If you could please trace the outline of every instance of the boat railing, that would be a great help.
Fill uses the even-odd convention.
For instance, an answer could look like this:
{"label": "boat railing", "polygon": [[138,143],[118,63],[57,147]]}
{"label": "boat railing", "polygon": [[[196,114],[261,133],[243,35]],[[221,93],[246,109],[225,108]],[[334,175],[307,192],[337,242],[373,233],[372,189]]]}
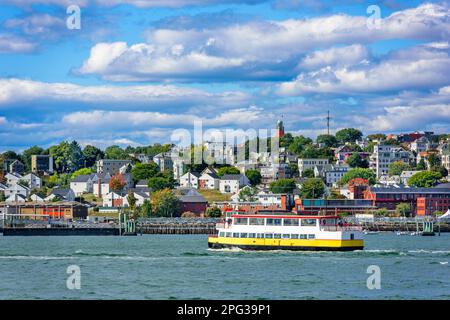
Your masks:
{"label": "boat railing", "polygon": [[330,225],[328,226],[322,226],[320,227],[321,231],[362,231],[362,227],[360,226],[344,226],[334,225]]}

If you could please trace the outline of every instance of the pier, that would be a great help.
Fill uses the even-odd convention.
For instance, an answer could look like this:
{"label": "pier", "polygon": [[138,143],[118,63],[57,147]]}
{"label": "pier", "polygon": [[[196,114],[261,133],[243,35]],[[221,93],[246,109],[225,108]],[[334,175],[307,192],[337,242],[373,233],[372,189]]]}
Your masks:
{"label": "pier", "polygon": [[138,221],[136,228],[138,233],[145,234],[177,234],[181,235],[186,234],[212,234],[216,233],[216,223],[217,219],[199,218],[155,218],[151,219],[143,219]]}

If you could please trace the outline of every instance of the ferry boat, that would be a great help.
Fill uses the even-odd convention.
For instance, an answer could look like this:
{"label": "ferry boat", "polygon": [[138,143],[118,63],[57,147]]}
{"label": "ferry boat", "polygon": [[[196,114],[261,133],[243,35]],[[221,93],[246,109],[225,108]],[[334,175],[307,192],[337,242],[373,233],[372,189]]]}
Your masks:
{"label": "ferry boat", "polygon": [[339,216],[305,216],[293,214],[261,214],[227,213],[226,219],[216,225],[218,234],[208,236],[208,246],[213,249],[236,248],[247,250],[291,250],[314,251],[342,251],[363,250],[364,244],[362,228],[358,226],[346,225]]}

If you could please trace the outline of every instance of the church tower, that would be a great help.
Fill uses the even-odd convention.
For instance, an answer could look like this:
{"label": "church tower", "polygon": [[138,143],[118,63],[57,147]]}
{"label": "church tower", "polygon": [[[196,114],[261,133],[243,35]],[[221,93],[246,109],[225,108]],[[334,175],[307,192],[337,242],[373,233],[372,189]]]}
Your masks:
{"label": "church tower", "polygon": [[278,119],[276,128],[277,132],[276,130],[276,135],[278,138],[282,138],[283,137],[285,133],[283,121],[279,120]]}

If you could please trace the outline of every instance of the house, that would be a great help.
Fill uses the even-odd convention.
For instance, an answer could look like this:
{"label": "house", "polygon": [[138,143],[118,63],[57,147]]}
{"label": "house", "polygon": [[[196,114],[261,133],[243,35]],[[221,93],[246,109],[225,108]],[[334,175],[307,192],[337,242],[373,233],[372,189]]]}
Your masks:
{"label": "house", "polygon": [[96,175],[94,174],[89,174],[85,175],[79,175],[73,179],[70,183],[70,189],[74,192],[76,196],[80,196],[84,193],[92,193],[93,189],[94,179]]}
{"label": "house", "polygon": [[88,206],[77,202],[46,202],[42,203],[34,202],[29,202],[25,203],[19,200],[15,202],[9,203],[9,206],[4,206],[0,203],[0,211],[7,214],[13,214],[21,216],[25,216],[30,219],[34,220],[63,219],[67,220],[86,219],[88,215]]}
{"label": "house", "polygon": [[10,172],[15,172],[21,174],[24,172],[25,168],[23,163],[18,160],[14,160],[10,165]]}
{"label": "house", "polygon": [[138,181],[135,186],[137,188],[148,188],[148,180],[142,179]]}
{"label": "house", "polygon": [[5,174],[5,176],[7,185],[12,186],[10,185],[14,185],[18,183],[19,183],[20,180],[23,179],[22,175],[18,173],[12,172]]}
{"label": "house", "polygon": [[30,200],[34,202],[42,203],[45,202],[45,195],[40,195],[42,194],[35,193],[30,196]]}
{"label": "house", "polygon": [[214,172],[210,171],[206,171],[200,176],[198,180],[199,188],[202,189],[219,189],[220,177]]}
{"label": "house", "polygon": [[208,203],[206,199],[201,195],[199,194],[197,190],[193,189],[187,191],[187,193],[179,195],[179,199],[181,203],[181,213],[188,212],[196,213],[197,214],[204,214],[207,208]]}
{"label": "house", "polygon": [[11,172],[10,167],[11,164],[15,161],[17,160],[15,159],[3,159],[3,165],[2,169],[4,173],[6,173]]}
{"label": "house", "polygon": [[334,152],[335,157],[337,161],[337,163],[342,164],[346,162],[348,158],[349,157],[355,153],[359,154],[359,156],[363,159],[369,158],[370,154],[366,152],[362,152],[354,151],[354,150],[351,146],[347,145],[343,145],[343,146],[337,148]]}
{"label": "house", "polygon": [[374,151],[370,158],[369,165],[371,169],[375,171],[377,179],[378,178],[383,175],[387,175],[388,171],[389,165],[394,162],[403,162],[409,164],[413,158],[412,152],[404,150],[403,148],[393,145],[374,145]]}
{"label": "house", "polygon": [[48,201],[56,201],[54,200],[63,201],[74,201],[75,199],[75,194],[72,190],[72,189],[67,188],[62,188],[56,187],[51,191],[50,195],[43,200]]}
{"label": "house", "polygon": [[383,175],[379,177],[378,180],[377,186],[382,186],[399,187],[401,184],[401,180],[399,175],[393,175],[391,176],[387,175]]}
{"label": "house", "polygon": [[21,180],[24,181],[28,182],[28,187],[31,189],[38,189],[42,187],[42,179],[38,176],[32,173],[26,174],[28,175],[23,176]]}
{"label": "house", "polygon": [[113,175],[119,173],[121,168],[127,164],[131,164],[131,160],[125,160],[105,159],[101,159],[96,162],[97,169],[97,173],[104,173],[102,174],[108,173],[109,175]]}
{"label": "house", "polygon": [[319,166],[324,165],[329,163],[329,160],[324,158],[317,159],[307,158],[299,158],[298,161],[298,168],[300,176],[302,177],[305,170],[309,169],[313,170],[315,166]]}
{"label": "house", "polygon": [[8,187],[8,186],[2,183],[0,183],[0,194],[3,194],[4,196],[5,191]]}
{"label": "house", "polygon": [[33,173],[40,174],[52,174],[54,170],[53,163],[53,157],[48,155],[32,155],[31,158],[31,170]]}
{"label": "house", "polygon": [[10,203],[14,202],[25,203],[27,198],[20,194],[11,194],[10,196],[6,198],[5,202]]}
{"label": "house", "polygon": [[336,186],[339,181],[350,168],[349,166],[344,164],[340,165],[330,164],[325,164],[327,165],[319,166],[315,166],[314,169],[314,173],[315,177],[320,177],[324,178],[326,185],[331,187],[332,186]]}
{"label": "house", "polygon": [[446,142],[448,143],[445,143],[438,148],[440,153],[441,159],[441,164],[446,168],[449,173],[450,171],[450,142]]}
{"label": "house", "polygon": [[153,157],[153,161],[157,164],[161,172],[164,171],[169,170],[173,170],[173,161],[170,153],[166,152],[168,153],[160,153],[156,155]]}
{"label": "house", "polygon": [[408,180],[415,174],[421,172],[421,171],[416,170],[418,171],[403,171],[400,176],[400,183],[403,185],[408,185]]}
{"label": "house", "polygon": [[285,163],[281,163],[277,164],[273,164],[265,166],[260,166],[261,182],[263,184],[268,184],[279,179],[283,179],[291,177],[289,165]]}
{"label": "house", "polygon": [[249,179],[244,175],[240,174],[225,174],[220,180],[219,185],[219,189],[221,193],[237,193],[242,187],[250,185]]}
{"label": "house", "polygon": [[11,196],[20,195],[26,198],[29,196],[30,192],[30,188],[19,183],[14,184],[10,185],[5,189],[4,193],[7,198]]}
{"label": "house", "polygon": [[193,172],[189,171],[180,178],[180,186],[183,187],[192,187],[197,189],[199,186],[199,179],[201,175],[197,172]]}
{"label": "house", "polygon": [[416,154],[419,154],[421,152],[427,151],[428,150],[430,146],[430,142],[428,138],[425,136],[423,136],[415,140],[409,144],[410,150],[416,152]]}
{"label": "house", "polygon": [[110,192],[109,188],[109,184],[111,177],[109,173],[105,173],[101,174],[97,173],[94,177],[93,180],[93,184],[92,186],[94,195],[98,197],[102,197]]}
{"label": "house", "polygon": [[129,207],[128,195],[132,193],[136,199],[135,206],[137,207],[143,205],[145,200],[150,200],[150,193],[143,190],[135,189],[131,189],[127,192],[118,192],[112,191],[103,197],[103,207]]}

